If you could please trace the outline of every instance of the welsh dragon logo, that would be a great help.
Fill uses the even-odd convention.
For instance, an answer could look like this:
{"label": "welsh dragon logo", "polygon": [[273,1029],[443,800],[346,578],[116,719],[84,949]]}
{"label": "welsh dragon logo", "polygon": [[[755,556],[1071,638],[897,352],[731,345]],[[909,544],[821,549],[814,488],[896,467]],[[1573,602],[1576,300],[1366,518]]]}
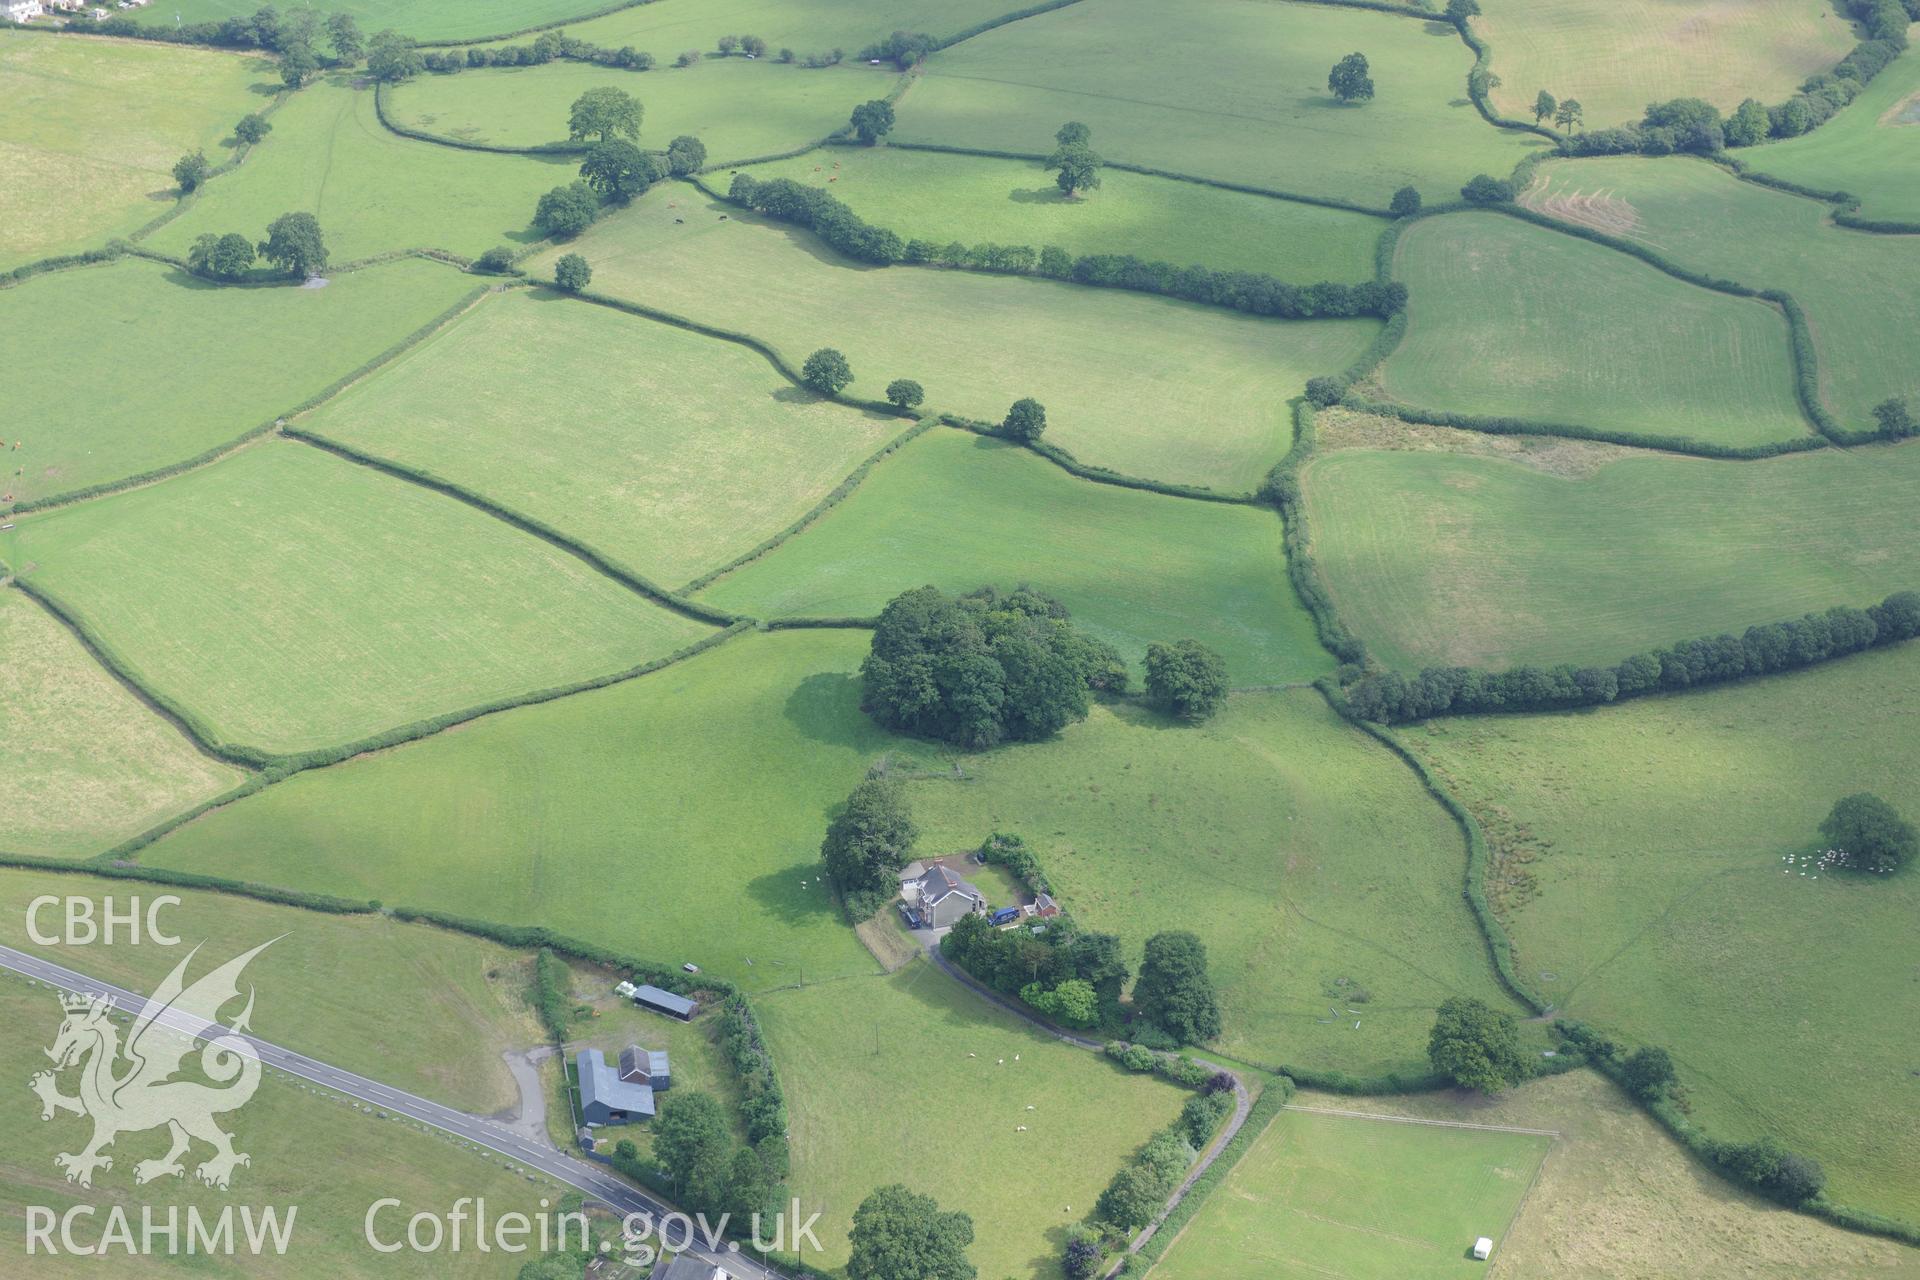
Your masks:
{"label": "welsh dragon logo", "polygon": [[[261,1070],[257,1048],[244,1035],[253,1011],[253,990],[248,987],[245,1007],[227,1030],[219,1024],[218,1011],[240,997],[239,978],[245,968],[271,941],[241,955],[187,986],[182,979],[198,947],[177,965],[136,1015],[122,1047],[119,1028],[111,1019],[112,1002],[102,994],[62,995],[63,1023],[47,1054],[55,1068],[35,1074],[28,1083],[41,1100],[43,1122],[64,1111],[92,1118],[95,1126],[91,1141],[79,1153],[61,1153],[54,1160],[69,1182],[90,1188],[95,1172],[113,1168],[113,1158],[101,1153],[121,1135],[163,1127],[169,1130],[172,1145],[163,1157],[136,1162],[133,1173],[137,1184],[186,1173],[181,1161],[196,1140],[212,1145],[214,1154],[194,1170],[201,1183],[225,1190],[236,1167],[250,1164],[250,1156],[234,1150],[232,1137],[215,1123],[214,1114],[234,1112],[250,1100],[258,1086]],[[59,1076],[75,1068],[79,1071],[77,1096],[59,1092]],[[180,1078],[195,1051],[199,1078]]]}

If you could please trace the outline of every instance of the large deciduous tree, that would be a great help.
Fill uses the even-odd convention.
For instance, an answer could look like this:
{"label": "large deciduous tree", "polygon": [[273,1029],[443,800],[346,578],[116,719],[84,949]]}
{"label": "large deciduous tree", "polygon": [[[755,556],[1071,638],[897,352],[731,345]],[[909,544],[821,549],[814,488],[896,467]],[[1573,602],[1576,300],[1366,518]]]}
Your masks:
{"label": "large deciduous tree", "polygon": [[592,140],[602,142],[620,136],[632,141],[639,136],[643,115],[643,105],[627,91],[611,86],[598,86],[587,90],[574,101],[569,111],[569,138],[574,141]]}
{"label": "large deciduous tree", "polygon": [[1821,836],[1852,868],[1879,873],[1893,872],[1914,859],[1917,847],[1916,830],[1889,804],[1871,793],[1856,793],[1837,801],[1819,829]]}
{"label": "large deciduous tree", "polygon": [[835,348],[821,348],[810,354],[803,364],[801,374],[803,383],[811,389],[823,395],[836,395],[852,382],[853,375],[850,365],[843,354]]}
{"label": "large deciduous tree", "polygon": [[846,1271],[851,1280],[974,1280],[977,1271],[965,1254],[974,1237],[973,1220],[961,1211],[942,1211],[932,1197],[910,1191],[905,1185],[895,1184],[874,1190],[856,1209],[849,1237],[851,1252]]}
{"label": "large deciduous tree", "polygon": [[1156,643],[1149,646],[1145,660],[1147,693],[1150,701],[1165,712],[1183,719],[1202,720],[1211,717],[1224,702],[1228,691],[1228,679],[1224,661],[1219,654],[1192,639],[1184,639],[1169,645]]}
{"label": "large deciduous tree", "polygon": [[578,181],[553,188],[540,198],[535,212],[535,225],[547,233],[564,238],[575,236],[592,224],[600,207],[599,199],[586,183]]}
{"label": "large deciduous tree", "polygon": [[580,175],[592,189],[608,200],[624,203],[643,193],[662,176],[658,160],[629,141],[617,138],[597,143],[586,155],[579,169]]}
{"label": "large deciduous tree", "polygon": [[1166,931],[1148,938],[1132,999],[1139,1014],[1182,1043],[1199,1044],[1219,1036],[1222,1026],[1221,1012],[1209,972],[1206,949],[1197,936],[1185,931]]}
{"label": "large deciduous tree", "polygon": [[860,140],[872,146],[893,129],[895,121],[893,109],[890,103],[884,100],[871,100],[857,106],[851,114],[850,123]]}
{"label": "large deciduous tree", "polygon": [[849,796],[844,808],[831,822],[820,850],[829,876],[857,914],[866,914],[867,906],[877,906],[898,885],[894,874],[906,863],[918,832],[907,806],[904,789],[897,781],[870,778],[861,782]]}
{"label": "large deciduous tree", "polygon": [[290,275],[303,280],[316,274],[327,265],[328,254],[321,229],[313,214],[305,212],[291,212],[281,216],[269,225],[267,239],[259,245],[259,254]]}
{"label": "large deciduous tree", "polygon": [[1360,51],[1348,54],[1333,66],[1329,74],[1328,85],[1331,92],[1342,102],[1366,101],[1374,97],[1375,87],[1369,73],[1370,69],[1366,57]]}
{"label": "large deciduous tree", "polygon": [[1517,1024],[1513,1017],[1471,997],[1453,997],[1441,1005],[1429,1041],[1429,1058],[1435,1070],[1460,1085],[1488,1094],[1499,1093],[1526,1077],[1528,1064],[1520,1047]]}

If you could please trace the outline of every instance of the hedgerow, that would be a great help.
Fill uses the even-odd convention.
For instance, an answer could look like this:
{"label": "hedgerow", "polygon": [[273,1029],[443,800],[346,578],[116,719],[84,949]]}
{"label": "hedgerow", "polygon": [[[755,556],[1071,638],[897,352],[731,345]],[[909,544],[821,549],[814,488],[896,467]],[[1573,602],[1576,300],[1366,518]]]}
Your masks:
{"label": "hedgerow", "polygon": [[567,1039],[569,1027],[567,968],[550,947],[542,947],[536,955],[533,988],[533,1001],[536,1011],[548,1033],[549,1040],[555,1045],[562,1045]]}
{"label": "hedgerow", "polygon": [[1716,459],[1758,459],[1829,447],[1832,442],[1825,436],[1815,434],[1747,446],[1734,446],[1682,437],[1642,434],[1507,416],[1470,415],[1370,400],[1348,392],[1338,403],[1353,410],[1412,423],[1441,426],[1493,435],[1538,435],[1592,441]]}
{"label": "hedgerow", "polygon": [[1194,1181],[1180,1201],[1163,1219],[1151,1237],[1134,1252],[1133,1257],[1149,1266],[1156,1263],[1214,1191],[1230,1174],[1254,1143],[1258,1141],[1295,1092],[1295,1082],[1283,1075],[1270,1079],[1259,1097],[1253,1104],[1241,1128],[1216,1156],[1214,1162]]}
{"label": "hedgerow", "polygon": [[938,245],[922,240],[904,241],[893,231],[873,226],[824,189],[785,178],[761,180],[739,172],[724,198],[769,217],[807,227],[848,257],[880,265],[906,264],[976,270],[1001,274],[1036,275],[1097,287],[1117,288],[1177,298],[1263,316],[1296,319],[1394,315],[1405,306],[1405,286],[1390,282],[1291,284],[1265,274],[1145,261],[1133,255],[1089,254],[1074,258],[1054,247],[1038,250],[1025,245]]}
{"label": "hedgerow", "polygon": [[1368,672],[1345,690],[1345,702],[1360,719],[1384,723],[1405,723],[1437,715],[1552,710],[1595,705],[1798,669],[1872,648],[1902,643],[1920,634],[1920,593],[1900,591],[1866,610],[1841,605],[1794,620],[1751,626],[1739,637],[1730,633],[1681,641],[1667,648],[1636,654],[1611,667],[1523,666],[1496,673],[1468,667],[1428,668],[1410,679],[1392,671]]}
{"label": "hedgerow", "polygon": [[[691,596],[731,572],[757,560],[809,526],[851,494],[879,462],[936,426],[936,420],[930,418],[917,421],[909,429],[890,440],[847,475],[837,486],[797,520],[751,549],[680,587],[676,594],[683,597]],[[780,620],[780,625],[869,625],[873,619]]]}
{"label": "hedgerow", "polygon": [[270,903],[341,915],[362,915],[379,913],[380,903],[348,899],[169,869],[96,862],[78,864],[55,862],[0,854],[0,866],[63,874],[75,874],[155,884],[162,886],[216,891]]}
{"label": "hedgerow", "polygon": [[384,128],[399,136],[422,142],[469,151],[494,154],[547,155],[583,154],[590,149],[590,144],[570,141],[517,146],[481,142],[457,138],[411,127],[395,120],[389,112],[388,96],[391,86],[385,81],[376,82],[374,95],[377,119]]}
{"label": "hedgerow", "polygon": [[1293,401],[1294,440],[1286,455],[1269,472],[1260,495],[1275,506],[1283,520],[1283,548],[1294,592],[1313,619],[1321,645],[1345,663],[1365,663],[1368,654],[1363,642],[1346,627],[1322,581],[1314,558],[1301,491],[1300,470],[1315,448],[1315,425],[1312,407],[1304,398]]}
{"label": "hedgerow", "polygon": [[[1255,494],[1220,492],[1207,487],[1154,480],[1129,475],[1079,461],[1067,450],[1044,440],[1022,440],[1017,443],[1074,475],[1090,481],[1177,497],[1234,505],[1249,505],[1259,501]],[[938,421],[945,425],[985,436],[1008,439],[1000,425],[950,414],[941,414]]]}

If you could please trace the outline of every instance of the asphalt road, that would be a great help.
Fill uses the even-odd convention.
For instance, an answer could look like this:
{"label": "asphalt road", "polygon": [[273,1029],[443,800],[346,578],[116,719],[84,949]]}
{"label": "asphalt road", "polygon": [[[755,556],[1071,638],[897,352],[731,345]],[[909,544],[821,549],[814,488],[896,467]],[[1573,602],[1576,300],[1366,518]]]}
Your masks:
{"label": "asphalt road", "polygon": [[[267,1042],[249,1032],[242,1034],[257,1048],[261,1064],[335,1091],[385,1111],[420,1122],[490,1150],[574,1188],[623,1217],[637,1214],[654,1223],[677,1211],[593,1162],[579,1159],[524,1138],[498,1122],[441,1105]],[[74,993],[100,993],[124,1012],[137,1015],[146,1005],[146,997],[87,976],[36,955],[0,945],[0,967]],[[678,1218],[667,1226],[669,1247],[718,1264],[741,1280],[790,1280],[785,1273],[765,1266],[751,1256],[682,1228]],[[156,1024],[202,1040],[233,1032],[171,1010],[156,1018]]]}

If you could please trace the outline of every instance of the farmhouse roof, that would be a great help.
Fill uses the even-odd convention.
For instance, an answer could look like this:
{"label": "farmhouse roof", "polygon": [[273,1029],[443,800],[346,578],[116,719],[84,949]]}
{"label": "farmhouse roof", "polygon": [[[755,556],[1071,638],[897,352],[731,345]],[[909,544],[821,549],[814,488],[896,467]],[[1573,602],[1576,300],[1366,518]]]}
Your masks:
{"label": "farmhouse roof", "polygon": [[650,1280],[734,1280],[732,1273],[714,1263],[695,1258],[689,1254],[682,1254],[670,1260],[664,1260],[653,1272]]}
{"label": "farmhouse roof", "polygon": [[613,1111],[624,1112],[630,1115],[652,1116],[655,1112],[654,1091],[650,1086],[622,1081],[599,1049],[582,1050],[577,1059],[579,1082],[583,1109],[599,1103]]}
{"label": "farmhouse roof", "polygon": [[984,897],[975,886],[960,877],[944,866],[934,865],[922,876],[920,882],[922,903],[932,906],[954,893],[960,893],[984,904]]}

